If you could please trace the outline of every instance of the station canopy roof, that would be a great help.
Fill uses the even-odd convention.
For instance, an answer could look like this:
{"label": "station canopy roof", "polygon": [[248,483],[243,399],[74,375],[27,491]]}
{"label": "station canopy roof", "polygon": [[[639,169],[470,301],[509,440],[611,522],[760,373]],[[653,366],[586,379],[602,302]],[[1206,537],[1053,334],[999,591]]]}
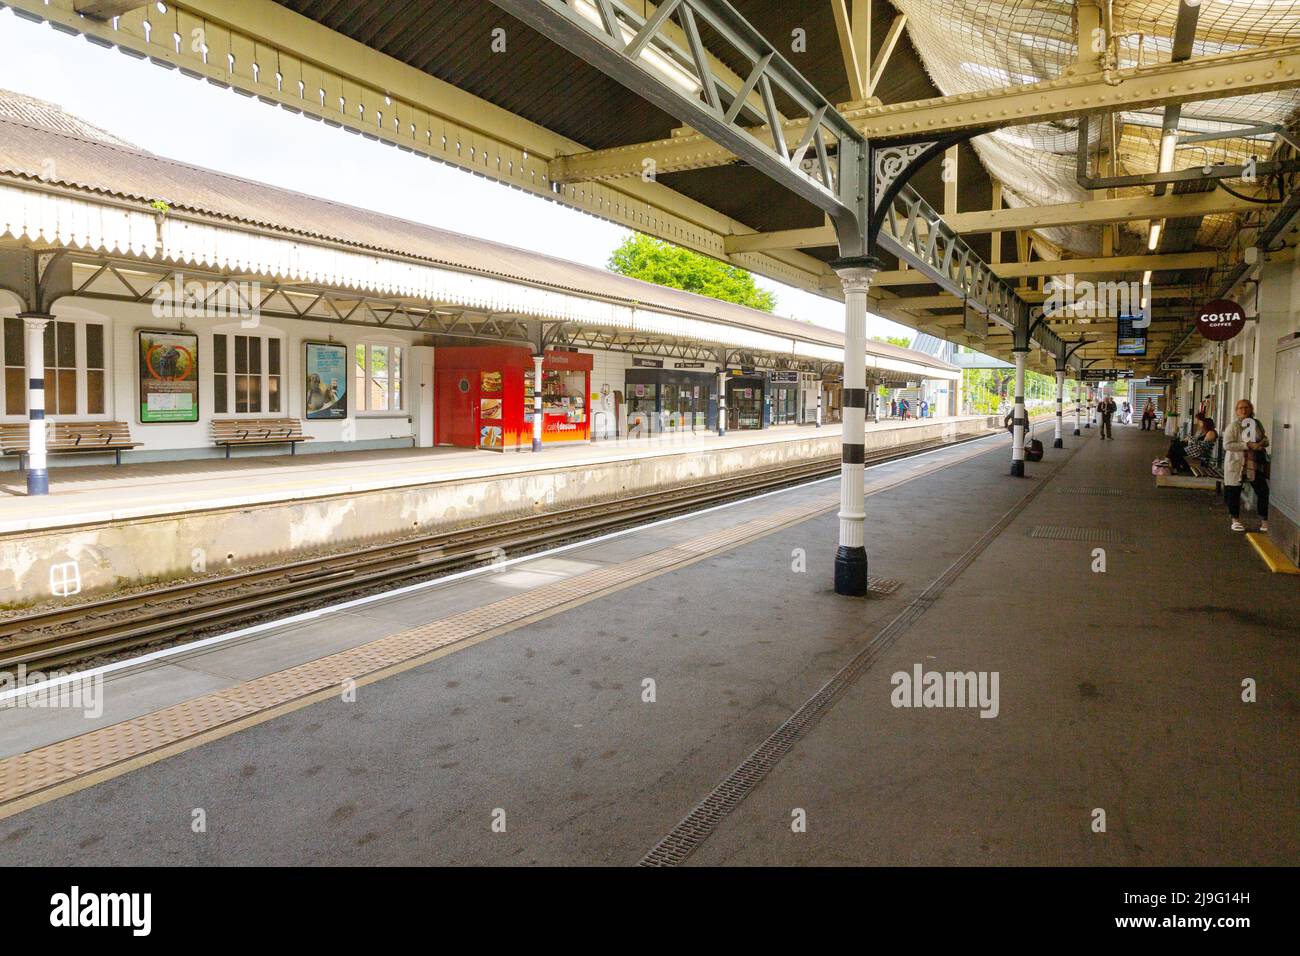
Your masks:
{"label": "station canopy roof", "polygon": [[[21,239],[90,252],[116,253],[247,277],[260,276],[425,300],[443,305],[512,313],[522,318],[597,325],[733,347],[739,355],[756,353],[835,364],[842,359],[843,337],[838,331],[576,263],[185,164],[134,147],[49,103],[0,91],[0,238]],[[868,365],[881,371],[881,379],[955,378],[957,367],[922,352],[874,341],[867,344]],[[166,204],[160,217],[154,203]]]}
{"label": "station canopy roof", "polygon": [[[1150,286],[1149,355],[1116,362],[1116,318],[1055,309],[1046,318],[1054,338],[1081,345],[1078,357],[1147,371],[1195,341],[1193,315],[1204,300],[1242,288],[1247,250],[1257,241],[1271,249],[1295,242],[1290,227],[1300,209],[1296,124],[1300,98],[1300,1],[1282,0],[732,0],[731,5],[866,141],[887,146],[945,134],[969,134],[945,163],[930,161],[909,183],[1027,305],[1042,306],[1048,279]],[[18,14],[366,136],[476,173],[820,294],[838,298],[843,292],[830,264],[839,250],[822,210],[503,9],[539,10],[560,0],[405,0],[177,0],[7,0]],[[1013,342],[1004,324],[973,317],[960,296],[889,257],[871,292],[873,311],[944,339],[1007,359]],[[570,11],[592,22],[611,10],[625,32],[652,18],[662,29],[642,52],[670,82],[702,96],[683,23],[695,0],[676,1],[662,18],[651,0],[565,0]],[[727,38],[697,17],[707,71],[730,91],[749,91],[737,120],[756,136],[772,136],[759,89],[743,86],[752,64]],[[799,131],[793,100],[778,93],[773,104],[792,147]],[[1255,161],[1271,165],[1258,177],[1223,172]],[[1053,358],[1035,350],[1030,366],[1049,370]],[[1077,168],[1081,138],[1088,174]]]}

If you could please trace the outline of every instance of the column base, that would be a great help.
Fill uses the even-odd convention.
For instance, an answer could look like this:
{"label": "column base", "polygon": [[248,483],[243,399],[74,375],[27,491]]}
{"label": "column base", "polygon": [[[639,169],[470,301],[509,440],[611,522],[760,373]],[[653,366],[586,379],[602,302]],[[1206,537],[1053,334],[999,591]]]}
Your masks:
{"label": "column base", "polygon": [[1024,477],[1024,462],[1019,460],[1013,460],[1011,463],[1010,475],[1014,477]]}
{"label": "column base", "polygon": [[1084,425],[1085,428],[1091,428],[1091,422],[1088,423]]}
{"label": "column base", "polygon": [[539,439],[533,438],[531,444],[531,448],[532,452],[540,452],[542,449],[542,443]]}
{"label": "column base", "polygon": [[1081,434],[1080,430],[1077,426],[1073,431],[1073,436],[1078,438]]}
{"label": "column base", "polygon": [[855,547],[839,546],[835,561],[834,582],[836,594],[860,597],[868,593],[868,561],[865,547]]}
{"label": "column base", "polygon": [[1055,438],[1053,444],[1053,448],[1063,448],[1063,438]]}
{"label": "column base", "polygon": [[48,495],[49,491],[49,483],[48,472],[46,469],[34,470],[27,470],[27,494],[30,496]]}

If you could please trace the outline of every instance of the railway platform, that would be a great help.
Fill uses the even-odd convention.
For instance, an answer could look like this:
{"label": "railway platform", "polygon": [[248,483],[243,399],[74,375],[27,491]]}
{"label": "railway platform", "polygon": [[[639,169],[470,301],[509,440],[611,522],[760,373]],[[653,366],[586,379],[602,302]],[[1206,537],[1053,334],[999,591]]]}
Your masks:
{"label": "railway platform", "polygon": [[[1162,437],[1121,426],[1113,443],[1073,437],[1017,480],[1005,476],[1006,436],[992,436],[868,468],[866,508],[873,594],[860,600],[831,593],[837,482],[814,482],[173,650],[104,670],[97,707],[9,707],[0,712],[0,863],[21,864],[706,864],[710,863],[1119,864],[1285,863],[1295,858],[1300,677],[1291,643],[1300,603],[1293,579],[1265,572],[1210,492],[1157,488],[1148,468]],[[916,672],[972,674],[971,699],[899,697]]]}
{"label": "railway platform", "polygon": [[[23,605],[142,582],[174,580],[194,573],[235,569],[426,530],[602,500],[839,454],[840,425],[782,426],[757,431],[679,435],[547,448],[538,454],[450,448],[386,450],[63,468],[54,470],[50,496],[27,498],[20,473],[0,477],[0,605]],[[954,418],[883,422],[869,426],[867,448],[875,450],[982,433],[995,423],[985,415]]]}

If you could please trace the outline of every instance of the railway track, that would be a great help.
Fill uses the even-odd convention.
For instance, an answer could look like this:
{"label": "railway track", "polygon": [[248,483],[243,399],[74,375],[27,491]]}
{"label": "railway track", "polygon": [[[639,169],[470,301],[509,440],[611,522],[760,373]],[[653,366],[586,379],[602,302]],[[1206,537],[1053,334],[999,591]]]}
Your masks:
{"label": "railway track", "polygon": [[[607,532],[835,474],[840,466],[838,455],[776,468],[744,476],[714,479],[684,487],[636,495],[619,501],[573,507],[496,522],[479,527],[434,533],[217,577],[155,588],[0,620],[0,670],[51,668],[158,644],[191,640],[216,631],[278,617],[404,583],[430,578]],[[985,437],[978,434],[954,440],[917,443],[897,447],[867,458],[867,464],[877,464]]]}

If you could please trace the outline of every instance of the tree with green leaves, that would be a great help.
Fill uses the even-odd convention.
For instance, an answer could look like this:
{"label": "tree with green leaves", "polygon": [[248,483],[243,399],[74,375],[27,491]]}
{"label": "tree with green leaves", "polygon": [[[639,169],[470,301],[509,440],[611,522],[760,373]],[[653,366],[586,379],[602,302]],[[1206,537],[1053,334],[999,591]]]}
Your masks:
{"label": "tree with green leaves", "polygon": [[772,313],[776,305],[776,297],[772,292],[758,288],[751,273],[701,254],[639,233],[632,233],[611,255],[606,267],[614,272],[660,285],[684,290]]}
{"label": "tree with green leaves", "polygon": [[905,348],[910,348],[912,343],[912,339],[905,336],[871,336],[872,340]]}

